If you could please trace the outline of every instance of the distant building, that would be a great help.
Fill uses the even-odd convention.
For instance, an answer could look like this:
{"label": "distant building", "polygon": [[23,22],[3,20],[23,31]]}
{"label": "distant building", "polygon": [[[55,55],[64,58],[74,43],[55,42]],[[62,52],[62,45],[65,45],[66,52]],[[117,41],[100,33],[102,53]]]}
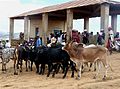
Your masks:
{"label": "distant building", "polygon": [[84,29],[87,29],[89,32],[89,18],[96,17],[101,17],[101,28],[99,29],[104,29],[106,34],[105,39],[107,43],[108,35],[108,29],[107,31],[109,20],[109,15],[113,16],[112,17],[112,25],[111,25],[114,31],[116,31],[117,19],[117,15],[120,14],[120,2],[113,1],[109,0],[74,0],[69,2],[61,4],[50,6],[38,9],[24,13],[21,14],[17,16],[11,17],[10,18],[10,39],[14,38],[13,37],[14,27],[14,20],[17,19],[24,19],[24,39],[27,40],[30,38],[34,38],[37,34],[38,35],[41,37],[42,37],[43,43],[46,44],[47,42],[47,37],[51,32],[58,31],[62,30],[67,32],[67,41],[71,40],[69,36],[71,35],[70,33],[73,28],[73,19],[84,19]]}

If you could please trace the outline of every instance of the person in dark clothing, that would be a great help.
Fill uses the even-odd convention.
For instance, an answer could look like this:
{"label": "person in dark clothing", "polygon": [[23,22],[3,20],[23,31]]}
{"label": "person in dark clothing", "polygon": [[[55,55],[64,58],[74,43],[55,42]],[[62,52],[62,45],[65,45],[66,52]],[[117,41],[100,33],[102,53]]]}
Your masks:
{"label": "person in dark clothing", "polygon": [[83,41],[81,41],[85,44],[88,44],[89,42],[89,35],[87,31],[88,30],[84,30],[83,34],[82,32]]}
{"label": "person in dark clothing", "polygon": [[102,39],[103,41],[103,37],[102,34],[100,34],[98,33],[97,43],[98,45],[102,45],[103,44]]}

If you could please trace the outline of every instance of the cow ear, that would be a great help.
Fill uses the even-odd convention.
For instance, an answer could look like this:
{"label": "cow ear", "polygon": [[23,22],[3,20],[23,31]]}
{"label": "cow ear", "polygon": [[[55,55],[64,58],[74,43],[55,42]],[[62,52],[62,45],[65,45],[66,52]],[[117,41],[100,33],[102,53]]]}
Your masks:
{"label": "cow ear", "polygon": [[78,46],[79,47],[83,48],[83,44],[81,43],[79,43]]}
{"label": "cow ear", "polygon": [[72,40],[71,39],[70,44],[73,44],[74,41]]}

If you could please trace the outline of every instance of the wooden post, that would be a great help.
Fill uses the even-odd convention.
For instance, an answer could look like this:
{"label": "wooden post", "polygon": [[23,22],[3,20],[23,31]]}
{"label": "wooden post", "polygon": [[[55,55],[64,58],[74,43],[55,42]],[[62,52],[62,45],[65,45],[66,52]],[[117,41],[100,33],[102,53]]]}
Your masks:
{"label": "wooden post", "polygon": [[11,19],[10,17],[10,23],[9,34],[9,38],[11,44],[11,39],[15,38],[14,37],[14,19]]}
{"label": "wooden post", "polygon": [[117,31],[117,15],[112,15],[111,18],[111,25],[114,33],[118,32]]}
{"label": "wooden post", "polygon": [[26,15],[26,17],[24,17],[24,40],[30,41],[29,40],[29,31],[28,27],[29,23],[29,19]]}
{"label": "wooden post", "polygon": [[109,18],[109,4],[108,3],[105,3],[101,4],[101,29],[104,29],[105,35],[105,47],[107,45],[108,39],[108,32]]}
{"label": "wooden post", "polygon": [[84,29],[88,30],[86,31],[89,32],[89,18],[87,17],[85,18],[84,19]]}
{"label": "wooden post", "polygon": [[71,41],[72,39],[72,35],[73,23],[73,11],[71,9],[67,9],[67,35],[66,39],[67,37],[67,42]]}
{"label": "wooden post", "polygon": [[47,37],[48,25],[48,13],[43,13],[42,16],[42,31],[43,29],[42,34],[42,41],[45,46],[47,43]]}

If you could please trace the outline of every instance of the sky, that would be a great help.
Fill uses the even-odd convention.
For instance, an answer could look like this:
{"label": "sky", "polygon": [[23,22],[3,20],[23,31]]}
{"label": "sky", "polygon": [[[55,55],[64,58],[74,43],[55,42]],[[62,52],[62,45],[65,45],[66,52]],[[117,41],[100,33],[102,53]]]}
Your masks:
{"label": "sky", "polygon": [[[0,33],[4,32],[8,33],[6,32],[9,32],[9,17],[18,15],[24,12],[33,10],[39,8],[41,8],[47,6],[58,4],[70,1],[72,0],[0,0],[0,13],[1,11],[0,16]],[[100,30],[100,18],[93,18],[91,19],[90,20],[90,31],[92,31],[96,32]],[[20,32],[25,30],[23,30],[24,25],[23,20],[15,20],[14,29],[14,31],[15,33]],[[77,20],[73,22],[73,29],[78,29],[81,33],[83,30],[83,26],[84,28],[83,23],[84,23],[83,20]],[[120,16],[118,16],[118,25],[117,30],[120,31],[120,29],[118,29],[120,24]],[[116,1],[120,1],[120,0],[114,0]]]}

